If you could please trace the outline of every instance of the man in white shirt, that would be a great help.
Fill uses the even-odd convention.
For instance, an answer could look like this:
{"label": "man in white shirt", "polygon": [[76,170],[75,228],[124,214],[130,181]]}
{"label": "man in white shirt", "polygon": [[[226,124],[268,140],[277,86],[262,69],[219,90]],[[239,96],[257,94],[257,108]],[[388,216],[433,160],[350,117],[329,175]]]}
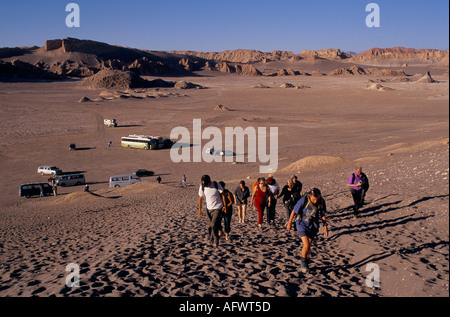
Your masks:
{"label": "man in white shirt", "polygon": [[210,176],[204,175],[201,180],[201,184],[199,188],[199,217],[202,218],[202,211],[203,201],[205,198],[206,204],[207,213],[209,220],[209,224],[208,231],[210,239],[210,243],[213,247],[217,248],[219,244],[219,232],[221,228],[221,224],[222,214],[225,205],[224,201],[223,190],[222,186],[217,182],[211,180]]}

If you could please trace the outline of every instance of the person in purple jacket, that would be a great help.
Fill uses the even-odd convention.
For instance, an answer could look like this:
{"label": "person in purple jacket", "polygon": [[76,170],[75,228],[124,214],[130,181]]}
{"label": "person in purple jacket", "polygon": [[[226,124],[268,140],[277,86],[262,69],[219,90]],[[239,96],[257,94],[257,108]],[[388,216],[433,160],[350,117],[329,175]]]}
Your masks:
{"label": "person in purple jacket", "polygon": [[358,166],[355,170],[355,172],[351,174],[349,178],[348,185],[351,189],[351,194],[354,202],[353,211],[355,216],[358,216],[359,210],[364,204],[365,196],[369,188],[369,182],[367,177],[362,171],[362,167]]}

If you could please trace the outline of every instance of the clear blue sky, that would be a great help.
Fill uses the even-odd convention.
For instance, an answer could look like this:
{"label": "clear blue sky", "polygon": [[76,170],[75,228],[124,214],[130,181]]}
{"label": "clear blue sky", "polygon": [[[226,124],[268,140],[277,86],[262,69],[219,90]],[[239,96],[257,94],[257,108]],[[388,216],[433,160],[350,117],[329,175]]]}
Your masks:
{"label": "clear blue sky", "polygon": [[[0,47],[30,46],[34,45],[43,46],[46,40],[69,37],[94,40],[118,45],[151,50],[174,50],[219,51],[230,49],[254,49],[262,51],[287,50],[296,53],[306,49],[338,48],[342,50],[359,52],[375,47],[400,47],[449,49],[449,0],[341,0],[270,0],[156,0],[118,1],[82,0],[18,0],[10,1],[2,0],[0,4]],[[81,28],[66,28],[65,19],[69,13],[65,11],[66,5],[73,1],[80,6]],[[365,11],[366,5],[372,2],[377,3],[381,10],[381,28],[368,28],[365,23],[366,17],[369,13]]]}

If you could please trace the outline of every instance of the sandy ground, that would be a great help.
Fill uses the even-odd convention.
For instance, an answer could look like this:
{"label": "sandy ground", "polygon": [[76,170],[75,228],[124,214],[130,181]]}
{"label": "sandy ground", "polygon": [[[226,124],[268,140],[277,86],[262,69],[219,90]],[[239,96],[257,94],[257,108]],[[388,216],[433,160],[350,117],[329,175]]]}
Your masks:
{"label": "sandy ground", "polygon": [[[160,296],[167,297],[190,296],[241,297],[354,296],[449,296],[449,212],[448,77],[435,76],[439,84],[388,82],[381,84],[394,90],[374,91],[364,89],[370,77],[245,77],[205,72],[200,76],[181,79],[208,87],[201,90],[163,89],[151,92],[156,98],[129,98],[83,103],[78,102],[84,95],[94,101],[101,91],[80,89],[77,81],[41,83],[0,83],[0,158],[4,180],[0,185],[0,296]],[[131,150],[120,147],[120,137],[133,133],[168,136],[174,127],[183,126],[192,131],[192,119],[201,118],[204,127],[279,127],[279,166],[275,176],[282,186],[292,173],[297,173],[305,188],[319,187],[327,200],[331,233],[327,239],[320,235],[314,245],[310,273],[302,274],[299,269],[301,244],[296,231],[286,232],[284,207],[278,202],[276,228],[257,229],[257,213],[250,208],[246,224],[238,224],[235,210],[230,243],[222,240],[219,249],[208,249],[206,219],[197,217],[197,192],[201,175],[210,174],[214,180],[224,180],[233,191],[241,179],[251,183],[260,175],[258,168],[262,163],[172,163],[168,150],[152,151]],[[36,173],[38,166],[55,164],[65,171],[84,171],[92,193],[84,193],[81,187],[59,188],[58,197],[18,198],[18,184],[43,181],[47,178]],[[356,165],[362,165],[372,184],[361,216],[355,219],[351,212],[352,199],[345,183]],[[129,173],[139,168],[152,170],[164,180],[159,186],[153,176],[126,188],[112,189],[107,186],[110,175]],[[81,287],[66,288],[66,266],[71,263],[80,265]],[[379,265],[381,285],[376,289],[366,286],[367,268],[372,263]],[[307,85],[309,89],[284,89],[278,87],[285,82]],[[118,128],[104,128],[103,118],[117,118]],[[191,186],[182,189],[180,182],[184,173]],[[213,111],[219,103],[234,111]],[[68,144],[74,142],[82,150],[68,151]],[[267,85],[269,89],[251,88],[258,84]]]}

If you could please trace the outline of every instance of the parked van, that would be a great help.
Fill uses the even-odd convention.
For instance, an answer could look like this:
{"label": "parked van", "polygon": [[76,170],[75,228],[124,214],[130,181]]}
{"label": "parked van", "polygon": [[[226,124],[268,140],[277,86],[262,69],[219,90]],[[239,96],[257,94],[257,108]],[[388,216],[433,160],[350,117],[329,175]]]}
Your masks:
{"label": "parked van", "polygon": [[69,186],[73,186],[84,185],[85,183],[85,177],[83,173],[70,173],[66,174],[63,174],[55,177],[55,184],[62,187]]}
{"label": "parked van", "polygon": [[47,183],[33,183],[31,184],[24,184],[20,185],[19,190],[19,197],[24,197],[29,198],[32,196],[40,196],[40,188],[42,185],[44,196],[48,196],[53,195],[53,191],[51,186]]}
{"label": "parked van", "polygon": [[112,187],[124,187],[141,181],[142,180],[138,177],[134,175],[130,174],[126,175],[122,175],[112,176],[110,178],[109,186]]}

